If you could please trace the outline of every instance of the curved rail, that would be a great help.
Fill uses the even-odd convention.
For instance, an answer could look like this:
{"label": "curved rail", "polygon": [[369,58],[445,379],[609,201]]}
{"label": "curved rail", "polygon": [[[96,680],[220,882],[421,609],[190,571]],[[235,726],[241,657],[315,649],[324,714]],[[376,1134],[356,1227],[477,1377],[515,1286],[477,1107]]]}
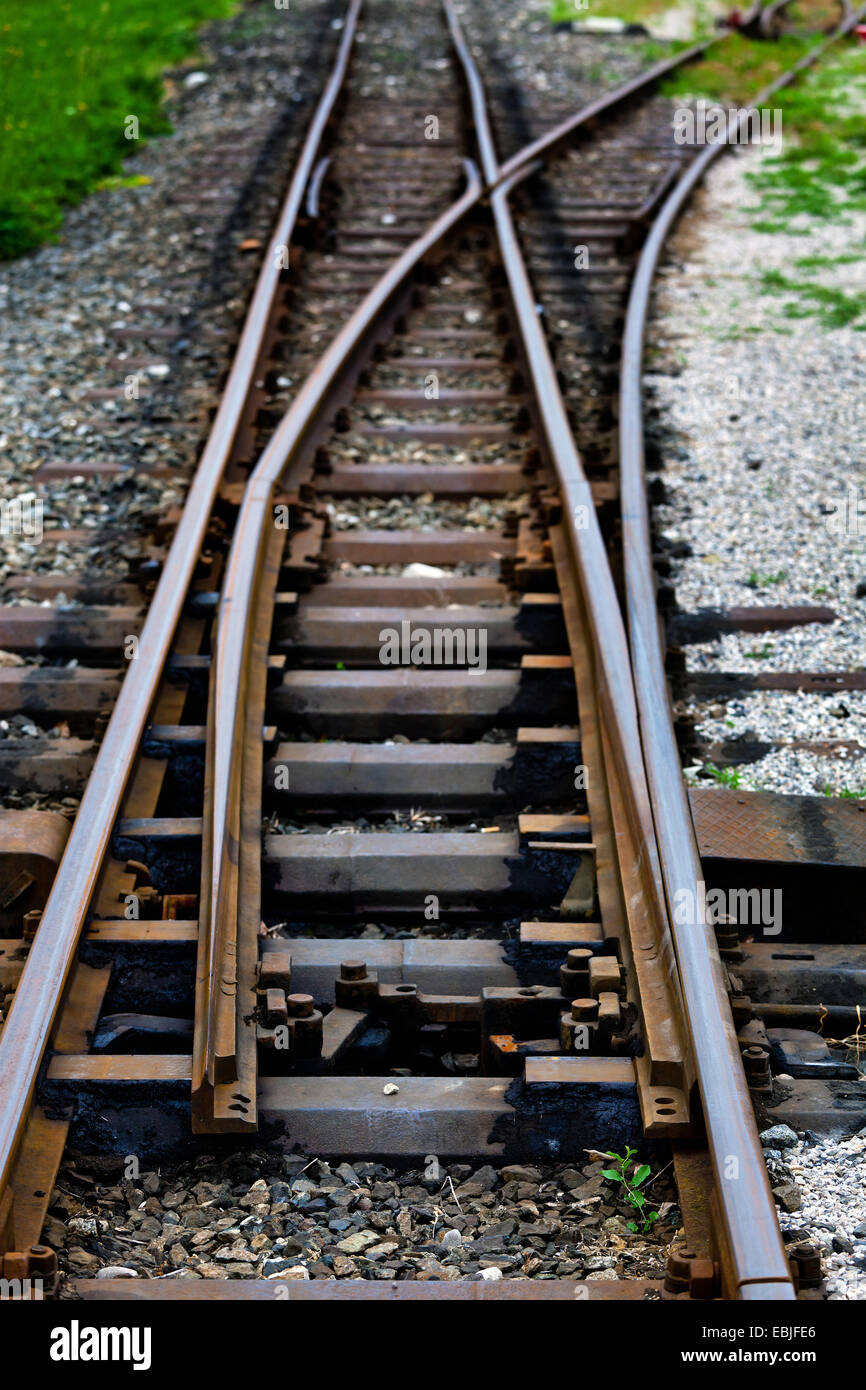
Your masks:
{"label": "curved rail", "polygon": [[[334,68],[315,112],[262,268],[222,399],[141,634],[139,659],[124,681],[0,1040],[0,1197],[8,1184],[33,1091],[140,740],[162,673],[255,370],[270,306],[280,278],[280,248],[288,245],[316,164],[322,137],[345,76],[362,0],[350,0]],[[244,700],[241,685],[232,681],[243,669],[256,569],[273,489],[303,439],[331,385],[349,365],[370,325],[385,315],[413,269],[481,200],[484,187],[471,168],[467,192],[389,269],[317,365],[250,478],[226,575],[213,668],[215,708],[234,710],[234,718],[209,740],[208,760],[220,779],[213,787],[211,856],[215,871],[208,941],[209,985],[213,989],[219,953],[231,903],[224,876],[235,845],[231,805],[241,769],[232,754],[230,731],[237,727]],[[590,105],[502,166],[496,177],[502,193],[533,170],[532,159],[548,151],[588,120],[621,104],[666,73],[705,52],[716,38],[663,62]],[[591,502],[585,480],[575,479],[571,491]]]}
{"label": "curved rail", "polygon": [[[208,795],[205,811],[204,840],[212,871],[201,925],[206,963],[203,1000],[197,1009],[196,1052],[193,1067],[194,1107],[205,1129],[218,1085],[235,1081],[239,1040],[234,982],[238,896],[239,803],[243,782],[243,733],[246,722],[246,669],[258,577],[264,556],[264,540],[275,489],[299,451],[340,376],[417,266],[481,200],[486,186],[496,180],[512,185],[532,173],[536,165],[529,157],[505,172],[499,168],[489,128],[481,150],[485,181],[470,167],[466,193],[398,257],[354,312],[314,368],[273,435],[247,483],[229,553],[216,624],[208,731]],[[654,85],[659,76],[706,50],[701,44],[627,82],[539,142],[545,150],[582,121],[626,102],[639,90]],[[458,52],[469,57],[452,12],[445,8]],[[585,502],[591,502],[589,486],[584,478]]]}
{"label": "curved rail", "polygon": [[[769,4],[759,11],[757,19],[759,31],[762,37],[769,39],[776,38],[784,34],[802,34],[816,31],[805,30],[794,24],[788,24],[783,13],[794,0],[772,0]],[[849,23],[852,17],[852,9],[851,0],[836,0],[842,15],[838,25],[832,23],[824,25],[818,32],[834,34]]]}
{"label": "curved rail", "polygon": [[[665,941],[673,940],[679,969],[679,985],[701,1093],[735,1285],[742,1296],[792,1299],[794,1292],[725,994],[715,939],[709,929],[683,933],[666,907],[674,901],[670,886],[694,886],[701,873],[691,822],[668,815],[668,801],[677,801],[689,816],[665,687],[651,684],[653,725],[646,721],[647,696],[640,687],[646,676],[644,665],[635,663],[633,678],[623,620],[594,508],[575,510],[588,500],[589,489],[573,437],[513,225],[506,188],[492,192],[491,201],[501,251],[550,450],[562,490],[567,531],[598,654],[599,672],[611,712],[610,735],[620,743],[619,769],[631,785],[633,803],[646,806],[643,764],[647,764],[650,808],[657,830],[650,829],[643,847],[653,866],[651,883],[662,897],[649,907],[661,912]],[[633,646],[658,648],[658,624],[648,531],[629,534],[633,558],[629,613]],[[460,43],[481,149],[490,151],[490,133],[481,84],[465,45]],[[671,739],[653,743],[655,724],[663,717]],[[488,153],[484,161],[488,182],[497,181],[496,159]],[[733,1155],[738,1159],[738,1181],[727,1181],[726,1165]],[[444,0],[453,29],[460,31],[451,0]],[[673,860],[680,876],[671,878]],[[660,856],[664,888],[658,876]],[[646,755],[648,737],[653,761]],[[746,1296],[745,1285],[757,1292]]]}
{"label": "curved rail", "polygon": [[[726,148],[725,142],[706,147],[686,171],[658,213],[641,254],[631,289],[623,339],[620,394],[620,475],[627,618],[643,748],[667,900],[672,909],[678,890],[688,890],[697,903],[696,884],[703,876],[673,727],[656,604],[644,462],[641,379],[643,342],[652,282],[664,242],[679,212],[712,161]],[[706,922],[679,923],[671,910],[670,919],[690,1031],[695,1039],[699,1081],[730,1258],[741,1299],[791,1297],[781,1292],[780,1281],[790,1279],[726,996],[714,934]],[[811,64],[857,21],[853,16],[827,41],[820,44],[755,98],[752,104],[760,106]],[[733,1182],[722,1176],[733,1158],[740,1176]]]}
{"label": "curved rail", "polygon": [[499,186],[529,161],[550,154],[581,128],[625,103],[628,99],[677,69],[704,56],[709,49],[723,42],[729,35],[728,31],[694,45],[669,58],[660,61],[612,91],[597,98],[560,124],[519,151],[500,166],[492,186]]}
{"label": "curved rail", "polygon": [[221,988],[224,967],[231,969],[234,956],[232,937],[237,925],[239,884],[237,870],[239,803],[243,774],[242,744],[246,717],[246,677],[254,601],[268,523],[272,523],[274,491],[323,408],[333,388],[365,339],[405,284],[415,267],[479,202],[484,188],[470,163],[468,189],[440,218],[395,261],[350,317],[310,374],[266,447],[247,484],[236,523],[226,567],[213,643],[213,672],[209,708],[208,741],[210,794],[205,829],[210,845],[210,899],[207,920],[202,924],[209,965],[206,1009],[202,1015],[201,1048],[193,1066],[193,1093],[201,1110],[205,1091],[213,1092],[219,1083],[233,1079],[236,1018],[234,990]]}
{"label": "curved rail", "polygon": [[335,63],[314,115],[262,266],[221,401],[140,635],[138,659],[123,682],[83,796],[67,845],[0,1037],[0,1196],[7,1186],[34,1087],[132,767],[134,758],[161,678],[253,378],[283,262],[278,252],[289,244],[323,134],[343,82],[362,0],[350,0]]}

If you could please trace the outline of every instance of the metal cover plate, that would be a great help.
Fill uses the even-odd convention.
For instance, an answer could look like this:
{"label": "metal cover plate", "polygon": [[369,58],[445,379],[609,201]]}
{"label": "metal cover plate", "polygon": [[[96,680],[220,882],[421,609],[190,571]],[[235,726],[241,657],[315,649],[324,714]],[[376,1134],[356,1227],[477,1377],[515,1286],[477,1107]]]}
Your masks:
{"label": "metal cover plate", "polygon": [[819,796],[801,796],[723,789],[689,788],[690,805],[702,858],[768,862],[783,862],[856,868],[866,868],[866,802]]}

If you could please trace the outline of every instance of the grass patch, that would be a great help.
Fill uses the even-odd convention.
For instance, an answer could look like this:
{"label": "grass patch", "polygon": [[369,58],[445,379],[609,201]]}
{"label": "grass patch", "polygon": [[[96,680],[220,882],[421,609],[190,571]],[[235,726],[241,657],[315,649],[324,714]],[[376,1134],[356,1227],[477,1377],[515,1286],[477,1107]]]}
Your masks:
{"label": "grass patch", "polygon": [[793,280],[772,269],[761,276],[761,287],[764,292],[789,296],[782,310],[785,317],[793,319],[811,317],[817,317],[821,326],[829,330],[852,327],[860,331],[866,331],[866,290],[849,294],[841,290],[805,280]]}
{"label": "grass patch", "polygon": [[[861,53],[852,47],[832,63],[815,69],[778,97],[783,113],[784,142],[782,151],[747,176],[762,202],[755,224],[758,230],[791,229],[791,221],[806,214],[820,236],[820,223],[849,224],[851,213],[866,211],[866,78]],[[840,291],[825,288],[804,274],[794,288],[806,301],[802,308],[833,327],[855,322],[864,313],[863,295],[847,296]],[[832,258],[820,255],[800,257],[795,264],[800,272],[808,272],[858,260],[857,254]],[[770,293],[793,288],[765,276],[764,289]]]}
{"label": "grass patch", "polygon": [[770,43],[755,41],[735,33],[727,37],[705,59],[674,71],[661,85],[661,94],[678,99],[703,98],[708,101],[717,101],[725,105],[744,106],[762,89],[791,67],[815,41],[789,37]]}
{"label": "grass patch", "polygon": [[[850,226],[852,212],[866,212],[866,77],[860,48],[851,43],[772,98],[782,112],[783,145],[779,152],[769,156],[745,175],[760,201],[750,221],[754,231],[819,238],[823,225]],[[726,105],[746,106],[758,91],[801,57],[816,40],[788,38],[770,46],[735,35],[726,41],[718,56],[673,75],[664,85],[665,93],[675,98],[700,97]],[[824,330],[844,328],[866,329],[866,292],[849,292],[823,282],[821,273],[859,260],[860,253],[842,255],[806,254],[794,260],[795,277],[768,270],[758,284],[763,293],[785,296],[782,318],[814,318]]]}
{"label": "grass patch", "polygon": [[[589,0],[581,7],[577,0],[551,0],[548,9],[548,17],[553,24],[599,17],[619,19],[628,24],[650,23],[664,15],[670,8],[670,0]],[[699,23],[703,21],[703,5],[697,6]]]}
{"label": "grass patch", "polygon": [[746,582],[749,587],[756,588],[768,587],[768,586],[781,583],[787,578],[787,571],[782,569],[774,573],[762,573],[753,569],[750,573],[749,577]]}
{"label": "grass patch", "polygon": [[[752,224],[757,230],[820,237],[823,224],[850,225],[852,212],[866,212],[866,79],[860,54],[851,49],[830,66],[819,67],[781,97],[785,135],[783,150],[746,176],[760,198],[760,210]],[[862,252],[831,256],[819,252],[795,259],[796,276],[788,277],[777,271],[764,273],[760,288],[766,293],[785,296],[782,314],[789,319],[814,318],[823,329],[851,328],[866,331],[866,291],[851,292],[825,283],[821,273],[861,260]]]}
{"label": "grass patch", "polygon": [[0,145],[0,258],[22,254],[58,234],[65,205],[78,201],[101,181],[120,174],[122,160],[140,146],[124,136],[126,118],[136,116],[140,141],[171,129],[162,109],[162,70],[194,52],[196,27],[206,20],[229,15],[235,7],[235,0],[64,0],[48,8],[22,0],[0,0],[0,84],[3,90],[3,130]]}
{"label": "grass patch", "polygon": [[844,799],[862,800],[866,798],[866,787],[858,789],[851,789],[845,786],[840,788],[836,788],[829,784],[825,784],[823,790],[823,794],[828,797],[836,797]]}
{"label": "grass patch", "polygon": [[770,644],[764,644],[761,648],[748,650],[744,654],[746,658],[754,660],[767,660],[773,653],[773,646]]}

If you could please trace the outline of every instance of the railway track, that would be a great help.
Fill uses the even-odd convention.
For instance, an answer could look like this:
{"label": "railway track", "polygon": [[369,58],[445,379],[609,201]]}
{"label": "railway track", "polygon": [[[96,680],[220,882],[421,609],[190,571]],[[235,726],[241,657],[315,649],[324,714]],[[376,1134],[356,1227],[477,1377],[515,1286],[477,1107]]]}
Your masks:
{"label": "railway track", "polygon": [[[96,1153],[178,1150],[196,1136],[260,1134],[316,1154],[540,1161],[626,1142],[672,1149],[686,1231],[664,1280],[585,1284],[587,1296],[793,1300],[821,1282],[812,1249],[784,1250],[753,1114],[817,1115],[817,1092],[781,1092],[770,1068],[796,1078],[802,1026],[815,1037],[816,1006],[850,1029],[859,999],[859,965],[829,1004],[826,959],[740,941],[736,926],[674,911],[683,891],[697,904],[707,861],[722,860],[730,883],[751,886],[743,862],[683,788],[657,629],[640,410],[640,352],[648,290],[666,230],[708,160],[673,140],[670,105],[655,94],[659,75],[703,50],[679,55],[566,120],[527,129],[534,142],[501,164],[480,79],[453,6],[414,8],[406,43],[429,54],[415,90],[385,106],[370,99],[364,55],[381,14],[371,5],[361,44],[357,0],[348,9],[335,62],[272,237],[219,409],[65,847],[50,817],[8,836],[5,955],[13,999],[0,1040],[0,1235],[7,1278],[51,1273],[55,1258],[38,1237],[65,1143]],[[91,663],[118,635],[37,696],[57,719],[112,702],[115,674]],[[847,1073],[818,1042],[798,1073],[843,1110]],[[181,1285],[99,1282],[78,1281],[84,1296],[168,1296]],[[760,808],[739,813],[740,840],[762,829]],[[340,1296],[341,1284],[311,1281],[303,1295]],[[769,982],[793,958],[784,1000]],[[226,1285],[197,1282],[196,1297],[224,1295]],[[22,921],[22,894],[40,902]]]}

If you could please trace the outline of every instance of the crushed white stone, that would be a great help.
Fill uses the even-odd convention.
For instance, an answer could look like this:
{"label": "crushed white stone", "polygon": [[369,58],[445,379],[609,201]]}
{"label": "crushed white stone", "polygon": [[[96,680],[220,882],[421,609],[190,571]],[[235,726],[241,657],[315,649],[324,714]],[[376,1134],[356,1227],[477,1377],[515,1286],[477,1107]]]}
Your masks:
{"label": "crushed white stone", "polygon": [[794,1231],[822,1249],[822,1263],[830,1301],[866,1300],[866,1131],[849,1137],[812,1143],[800,1141],[785,1152],[785,1161],[800,1191],[802,1204],[800,1210],[782,1218],[783,1233]]}
{"label": "crushed white stone", "polygon": [[[812,224],[800,217],[792,231],[770,235],[753,230],[749,217],[759,200],[745,174],[773,152],[747,146],[719,158],[672,239],[655,298],[645,381],[648,418],[664,462],[665,504],[655,507],[654,524],[662,537],[689,545],[692,554],[672,561],[677,604],[685,612],[749,605],[823,605],[837,613],[836,621],[783,631],[731,634],[686,648],[689,671],[847,671],[863,668],[866,639],[866,579],[866,335],[851,328],[826,331],[815,318],[782,318],[783,297],[759,292],[761,272],[776,267],[790,277],[795,260],[814,251],[830,258],[862,248],[866,215],[854,213],[844,225]],[[866,788],[866,707],[862,694],[843,692],[826,695],[760,692],[727,701],[691,701],[699,736],[710,742],[749,734],[769,743],[852,741],[863,748],[826,752],[780,746],[739,769],[741,787],[805,794]],[[866,285],[866,262],[823,268],[820,282],[854,291]],[[851,520],[859,504],[861,535]]]}

